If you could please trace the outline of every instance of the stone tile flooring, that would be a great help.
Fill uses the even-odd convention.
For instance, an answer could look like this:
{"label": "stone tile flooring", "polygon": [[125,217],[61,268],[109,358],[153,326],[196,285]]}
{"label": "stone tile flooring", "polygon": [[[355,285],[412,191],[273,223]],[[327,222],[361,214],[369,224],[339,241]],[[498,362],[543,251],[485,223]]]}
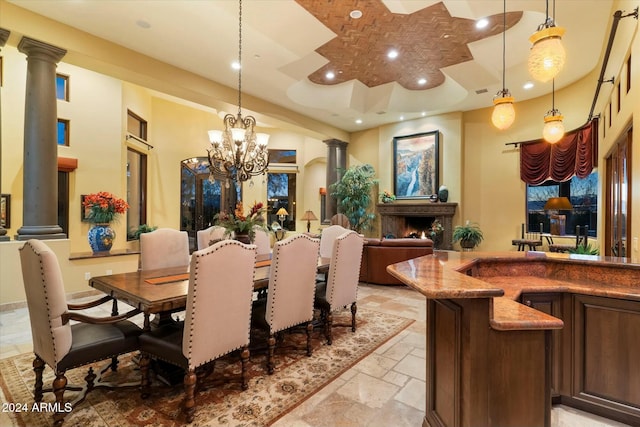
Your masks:
{"label": "stone tile flooring", "polygon": [[[359,289],[358,306],[416,320],[411,326],[393,338],[275,423],[273,427],[336,427],[387,427],[421,426],[425,408],[425,299],[415,291],[399,286],[382,286],[362,284]],[[0,359],[32,350],[29,321],[26,308],[0,312]],[[563,406],[553,407],[551,418],[553,427],[619,427],[623,424]],[[110,312],[110,305],[106,304],[100,308],[93,309],[93,314],[108,316]],[[6,426],[7,418],[0,415],[0,426]],[[136,316],[135,320],[141,323],[141,316]],[[122,306],[123,313],[128,307]]]}

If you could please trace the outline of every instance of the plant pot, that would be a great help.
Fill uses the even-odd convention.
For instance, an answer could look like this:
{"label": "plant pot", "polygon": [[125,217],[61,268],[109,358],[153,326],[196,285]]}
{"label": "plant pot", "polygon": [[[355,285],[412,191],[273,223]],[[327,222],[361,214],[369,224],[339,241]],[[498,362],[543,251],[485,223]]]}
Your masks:
{"label": "plant pot", "polygon": [[110,251],[111,247],[116,236],[115,232],[108,223],[106,224],[94,224],[89,230],[87,235],[89,244],[94,253],[106,252]]}
{"label": "plant pot", "polygon": [[461,248],[468,250],[471,250],[476,246],[473,241],[462,239],[464,240],[460,240],[460,244]]}
{"label": "plant pot", "polygon": [[234,239],[241,242],[242,243],[247,244],[251,244],[251,240],[248,233],[236,233]]}

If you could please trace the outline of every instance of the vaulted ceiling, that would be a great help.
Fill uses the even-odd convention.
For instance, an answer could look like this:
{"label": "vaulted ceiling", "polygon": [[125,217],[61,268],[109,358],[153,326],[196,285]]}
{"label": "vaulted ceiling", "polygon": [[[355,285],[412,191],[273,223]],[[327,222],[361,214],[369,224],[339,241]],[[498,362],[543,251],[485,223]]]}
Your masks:
{"label": "vaulted ceiling", "polygon": [[[492,97],[502,88],[503,60],[503,1],[495,0],[244,0],[242,5],[243,49],[242,88],[244,92],[347,131],[353,131],[436,113],[463,111],[492,106]],[[115,0],[8,0],[13,4],[236,89],[239,76],[229,65],[238,57],[238,3],[230,0],[173,0],[151,1]],[[597,66],[608,36],[608,27],[613,11],[613,0],[557,0],[555,8],[556,24],[567,28],[563,41],[568,53],[567,65],[556,81],[556,90],[585,76]],[[551,84],[535,83],[533,89],[525,90],[522,85],[531,80],[525,67],[530,44],[528,38],[546,18],[545,0],[510,0],[506,2],[505,65],[506,85],[518,102],[551,92]],[[488,26],[476,29],[476,20],[488,19]],[[397,58],[387,57],[389,49],[397,50]],[[361,11],[361,17],[351,17],[353,11]]]}

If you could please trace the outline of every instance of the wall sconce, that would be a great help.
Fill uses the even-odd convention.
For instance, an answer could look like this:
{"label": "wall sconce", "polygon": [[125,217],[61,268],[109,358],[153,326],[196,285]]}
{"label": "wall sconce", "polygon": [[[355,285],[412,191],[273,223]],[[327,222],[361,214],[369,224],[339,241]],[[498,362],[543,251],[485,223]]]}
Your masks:
{"label": "wall sconce", "polygon": [[311,210],[306,210],[301,219],[307,221],[307,233],[311,232],[310,231],[310,221],[313,220],[319,220]]}
{"label": "wall sconce", "polygon": [[319,193],[321,196],[325,196],[327,193],[326,188],[324,187],[320,187],[319,189]]}

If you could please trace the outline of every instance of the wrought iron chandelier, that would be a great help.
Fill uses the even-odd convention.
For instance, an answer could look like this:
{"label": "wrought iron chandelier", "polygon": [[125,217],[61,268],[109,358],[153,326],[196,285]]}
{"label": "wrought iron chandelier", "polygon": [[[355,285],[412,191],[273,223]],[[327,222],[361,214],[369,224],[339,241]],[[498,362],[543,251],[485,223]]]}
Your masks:
{"label": "wrought iron chandelier", "polygon": [[255,118],[251,116],[243,117],[241,104],[242,98],[242,0],[239,0],[239,33],[238,56],[238,111],[237,116],[230,114],[224,115],[224,130],[210,130],[208,133],[212,148],[207,150],[209,163],[210,177],[223,175],[238,182],[243,182],[254,176],[266,173],[268,166],[268,153],[267,146],[269,135],[264,133],[256,133],[254,129],[256,122]]}

